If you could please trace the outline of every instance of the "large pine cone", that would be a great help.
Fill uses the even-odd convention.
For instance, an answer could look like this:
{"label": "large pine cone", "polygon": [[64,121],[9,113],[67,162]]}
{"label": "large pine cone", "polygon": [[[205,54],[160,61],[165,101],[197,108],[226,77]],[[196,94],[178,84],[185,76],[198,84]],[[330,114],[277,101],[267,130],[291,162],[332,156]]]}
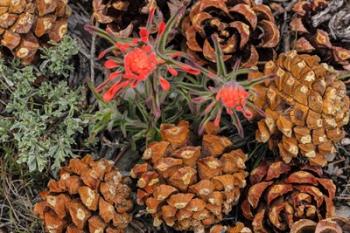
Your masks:
{"label": "large pine cone", "polygon": [[[278,45],[280,38],[280,34],[271,11],[267,5],[255,5],[251,0],[199,0],[193,6],[188,17],[184,20],[183,29],[187,42],[187,46],[190,53],[195,57],[198,62],[203,63],[209,62],[216,63],[214,44],[212,40],[214,35],[216,36],[224,55],[224,60],[228,62],[232,65],[239,59],[244,67],[250,67],[256,65],[261,58],[262,54],[274,54],[273,48]],[[262,60],[267,60],[272,59],[272,55]]]}
{"label": "large pine cone", "polygon": [[254,99],[255,104],[260,108],[265,111],[266,117],[258,122],[258,129],[256,135],[257,140],[261,142],[269,142],[271,149],[278,147],[281,156],[284,162],[289,163],[294,158],[300,155],[309,160],[312,164],[316,165],[325,166],[328,160],[332,160],[335,152],[335,143],[339,142],[344,136],[343,126],[347,124],[349,120],[349,98],[346,94],[346,88],[344,83],[337,79],[337,73],[325,64],[319,64],[320,60],[317,56],[303,55],[299,55],[294,51],[281,54],[275,62],[271,61],[265,65],[264,74],[254,73],[255,77],[266,75],[273,75],[273,81],[268,81],[264,84],[256,86],[254,89],[257,94]]}
{"label": "large pine cone", "polygon": [[305,219],[300,220],[296,222],[292,225],[290,233],[312,233],[310,232],[319,233],[345,233],[350,232],[350,219],[348,219],[340,217],[333,217],[335,218],[330,218],[324,219],[318,222],[317,223],[311,220]]}
{"label": "large pine cone", "polygon": [[300,0],[294,5],[293,10],[295,14],[290,24],[291,30],[297,32],[298,38],[295,43],[295,49],[300,52],[312,53],[320,56],[322,60],[336,67],[342,67],[346,69],[350,69],[350,6],[346,0],[312,0],[308,1]]}
{"label": "large pine cone", "polygon": [[71,159],[68,166],[64,167],[60,170],[60,180],[51,180],[48,184],[48,191],[42,192],[41,195],[43,200],[34,206],[34,211],[44,222],[46,230],[51,233],[59,233],[63,232],[70,233],[82,233],[87,232],[94,233],[98,232],[115,233],[123,233],[132,217],[129,213],[132,207],[132,202],[130,198],[130,190],[128,186],[123,183],[122,176],[118,170],[112,166],[114,162],[102,159],[98,161],[94,161],[91,156],[86,156],[82,159]]}
{"label": "large pine cone", "polygon": [[250,187],[248,191],[247,197],[243,202],[241,207],[244,216],[248,219],[252,221],[253,231],[257,233],[280,232],[288,232],[293,223],[301,219],[308,219],[317,221],[326,218],[333,217],[335,210],[333,202],[333,198],[335,197],[336,187],[332,180],[326,178],[322,178],[322,169],[319,167],[293,167],[282,162],[282,160],[271,164],[261,164],[250,173]]}
{"label": "large pine cone", "polygon": [[0,2],[0,31],[1,45],[5,46],[13,53],[15,57],[20,59],[25,64],[32,62],[39,48],[45,45],[50,40],[57,42],[59,42],[67,32],[67,19],[71,12],[66,0],[5,0]]}
{"label": "large pine cone", "polygon": [[189,146],[189,122],[182,121],[178,125],[166,124],[161,124],[161,131],[162,141],[153,143],[145,150],[143,158],[146,162],[135,166],[131,173],[132,177],[138,178],[137,202],[141,204],[146,203],[147,211],[154,217],[154,225],[158,226],[164,223],[178,230],[192,230],[196,232],[205,232],[206,228],[221,221],[224,214],[228,214],[239,199],[241,190],[246,184],[245,162],[248,157],[240,150],[229,150],[226,154],[225,152],[232,144],[228,138],[208,133],[215,133],[212,127],[207,127],[203,140],[202,146]]}

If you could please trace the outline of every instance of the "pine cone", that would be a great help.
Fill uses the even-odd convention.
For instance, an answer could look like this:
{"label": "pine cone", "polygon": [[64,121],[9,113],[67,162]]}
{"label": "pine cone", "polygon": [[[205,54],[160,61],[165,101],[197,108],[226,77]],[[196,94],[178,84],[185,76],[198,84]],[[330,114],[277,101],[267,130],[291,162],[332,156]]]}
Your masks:
{"label": "pine cone", "polygon": [[[270,8],[266,4],[256,5],[252,1],[248,0],[237,1],[233,0],[198,0],[191,9],[189,16],[184,20],[183,29],[187,42],[187,46],[189,51],[198,62],[202,64],[209,62],[216,63],[215,48],[214,50],[213,36],[218,37],[218,41],[223,52],[223,57],[232,67],[238,59],[241,61],[242,66],[249,67],[256,65],[261,60],[267,60],[272,59],[274,52],[273,48],[278,45],[280,38],[279,30],[276,24]],[[272,54],[267,59],[266,54]],[[265,57],[261,57],[264,53]]]}
{"label": "pine cone", "polygon": [[293,223],[301,219],[309,219],[317,221],[326,218],[333,217],[335,210],[333,202],[333,198],[335,197],[336,187],[332,180],[326,178],[322,178],[322,168],[307,166],[301,168],[292,166],[285,164],[280,160],[271,164],[261,164],[250,173],[250,185],[246,199],[242,203],[242,211],[244,216],[248,219],[252,221],[253,231],[261,233],[274,232],[288,232]]}
{"label": "pine cone", "polygon": [[67,19],[71,11],[67,4],[67,0],[6,0],[0,2],[0,32],[1,44],[10,50],[16,58],[18,58],[25,64],[31,63],[40,47],[44,46],[49,40],[59,42],[67,32]]}
{"label": "pine cone", "polygon": [[232,144],[228,138],[210,134],[217,131],[207,125],[205,134],[203,138],[202,146],[189,146],[189,135],[190,131],[188,122],[182,121],[177,126],[170,124],[161,124],[161,131],[162,141],[151,144],[144,152],[143,158],[146,162],[135,166],[131,172],[131,176],[138,179],[137,203],[141,205],[145,203],[147,210],[153,217],[155,226],[160,226],[164,221],[167,225],[179,230],[192,230],[196,232],[205,232],[206,228],[221,221],[224,214],[228,214],[231,210],[233,205],[237,204],[240,195],[240,191],[246,184],[245,162],[248,157],[240,150],[234,150],[224,153]]}
{"label": "pine cone", "polygon": [[238,222],[234,225],[236,226],[229,227],[231,226],[216,225],[210,228],[210,229],[209,233],[252,233],[251,228],[250,230],[247,226],[246,228],[243,223],[239,222]]}
{"label": "pine cone", "polygon": [[322,220],[318,222],[317,223],[311,220],[305,219],[300,220],[294,223],[291,228],[291,233],[304,233],[308,232],[323,233],[343,233],[350,232],[350,219],[348,219],[340,217],[333,217],[335,218],[330,218]]}
{"label": "pine cone", "polygon": [[126,28],[130,25],[133,27],[137,28],[143,24],[145,24],[147,20],[147,15],[148,11],[147,7],[150,1],[146,0],[93,0],[93,16],[96,20],[98,22],[109,27],[113,31],[118,32]]}
{"label": "pine cone", "polygon": [[300,52],[319,55],[322,61],[332,65],[337,68],[341,68],[350,69],[350,5],[344,0],[313,0],[307,1],[303,0],[299,0],[293,7],[294,16],[290,23],[290,27],[292,31],[297,33],[298,37],[294,45],[296,50]]}
{"label": "pine cone", "polygon": [[128,212],[132,209],[132,202],[130,198],[130,189],[122,180],[122,176],[118,170],[113,167],[113,162],[106,160],[93,161],[92,157],[88,155],[81,159],[71,159],[68,166],[64,167],[60,170],[60,178],[58,181],[54,180],[50,180],[48,184],[48,191],[42,192],[41,196],[43,200],[34,206],[34,213],[38,215],[44,222],[46,230],[51,233],[59,233],[63,232],[70,233],[79,233],[87,232],[94,233],[98,232],[117,233],[122,233],[132,218]]}
{"label": "pine cone", "polygon": [[332,160],[335,152],[335,143],[339,142],[344,136],[343,126],[347,124],[349,120],[349,98],[346,94],[346,88],[344,83],[337,79],[337,73],[325,64],[319,64],[320,60],[317,56],[303,55],[297,55],[296,51],[293,51],[281,54],[275,62],[271,61],[265,65],[264,74],[255,73],[250,75],[256,77],[266,75],[270,75],[274,76],[273,81],[268,81],[264,84],[255,86],[256,95],[253,101],[260,108],[265,111],[266,117],[258,122],[258,129],[256,135],[257,140],[264,143],[269,141],[270,149],[278,147],[281,156],[284,162],[289,163],[294,158],[300,155],[306,158],[314,165],[326,166],[328,160]]}

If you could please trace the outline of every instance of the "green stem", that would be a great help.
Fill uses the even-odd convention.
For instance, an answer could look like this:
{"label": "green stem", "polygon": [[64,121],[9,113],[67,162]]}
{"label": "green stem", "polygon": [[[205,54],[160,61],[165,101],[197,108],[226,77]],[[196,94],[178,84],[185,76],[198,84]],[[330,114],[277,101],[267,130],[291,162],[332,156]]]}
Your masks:
{"label": "green stem", "polygon": [[239,75],[244,74],[246,74],[252,71],[254,71],[254,69],[248,68],[244,68],[246,69],[241,69],[230,72],[227,76],[224,76],[230,80],[233,79],[235,81],[236,81],[236,77]]}
{"label": "green stem", "polygon": [[267,80],[271,80],[272,78],[272,76],[270,75],[266,76],[264,76],[256,79],[244,81],[239,83],[243,86],[243,87],[248,88],[261,83]]}
{"label": "green stem", "polygon": [[[201,66],[194,62],[191,63],[193,63],[193,67],[199,70],[210,79],[211,79],[220,83],[224,83],[224,80],[217,75],[213,73]],[[165,61],[169,63],[177,66],[178,67],[187,66],[189,65],[182,62],[177,61],[174,59],[165,55],[163,55],[157,48],[156,52],[157,56],[158,56]],[[180,56],[190,61],[192,60],[187,57],[188,56]]]}

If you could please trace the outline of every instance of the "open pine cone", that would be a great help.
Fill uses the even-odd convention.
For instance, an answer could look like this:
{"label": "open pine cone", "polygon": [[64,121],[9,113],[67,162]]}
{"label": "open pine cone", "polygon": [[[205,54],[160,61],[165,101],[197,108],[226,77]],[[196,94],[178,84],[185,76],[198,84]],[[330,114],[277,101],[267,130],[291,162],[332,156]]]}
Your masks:
{"label": "open pine cone", "polygon": [[[280,38],[280,34],[271,11],[267,4],[256,5],[250,0],[199,0],[192,6],[189,16],[183,21],[183,31],[186,37],[188,50],[198,62],[202,64],[207,62],[216,63],[215,48],[214,50],[213,36],[217,37],[224,56],[223,59],[233,66],[236,61],[240,60],[243,67],[250,67],[255,65],[261,60],[268,60],[273,58],[274,52],[273,48],[278,45]],[[262,59],[261,55],[272,54],[267,58]]]}
{"label": "open pine cone", "polygon": [[333,160],[335,151],[335,143],[339,142],[344,136],[343,126],[347,124],[349,120],[349,98],[346,94],[346,88],[344,82],[337,80],[338,74],[325,64],[320,64],[320,60],[317,56],[303,55],[297,55],[296,51],[292,51],[281,54],[275,62],[271,61],[265,64],[264,74],[258,72],[250,75],[253,78],[272,75],[274,79],[254,87],[256,94],[253,100],[256,106],[265,111],[266,117],[258,122],[258,129],[256,135],[257,140],[264,143],[269,141],[270,150],[277,147],[284,162],[289,163],[294,158],[300,155],[309,160],[312,164],[316,165],[325,166],[328,160]]}
{"label": "open pine cone", "polygon": [[323,61],[336,67],[342,67],[350,70],[350,4],[348,4],[346,0],[312,0],[308,1],[304,0],[300,0],[293,6],[293,11],[295,14],[290,24],[291,30],[297,33],[298,37],[294,45],[296,50],[300,52],[316,54],[320,56]]}
{"label": "open pine cone", "polygon": [[243,202],[241,208],[244,216],[248,219],[252,221],[253,231],[261,233],[276,232],[289,232],[293,223],[301,219],[308,219],[318,221],[325,218],[333,217],[335,210],[333,202],[333,198],[335,197],[336,187],[332,180],[326,178],[322,178],[322,168],[307,166],[301,168],[288,165],[280,161],[269,164],[263,163],[252,171],[249,178],[250,184],[247,197]]}
{"label": "open pine cone", "polygon": [[243,224],[244,223],[238,222],[234,225],[236,226],[230,226],[216,225],[210,228],[210,229],[209,233],[252,233],[251,229],[250,229]]}
{"label": "open pine cone", "polygon": [[107,26],[114,31],[118,32],[130,26],[137,28],[147,21],[147,15],[148,11],[147,7],[151,1],[145,0],[93,0],[93,15],[96,21]]}
{"label": "open pine cone", "polygon": [[66,0],[6,0],[4,1],[0,1],[0,34],[1,44],[10,50],[16,58],[18,58],[25,64],[31,63],[40,47],[44,46],[49,40],[59,42],[67,32],[67,19],[71,12]]}
{"label": "open pine cone", "polygon": [[46,230],[51,233],[59,233],[63,232],[70,233],[82,233],[87,232],[94,233],[98,232],[115,233],[123,233],[132,217],[128,212],[132,209],[132,202],[130,198],[130,190],[128,186],[123,183],[122,176],[118,170],[112,166],[114,162],[102,159],[98,161],[94,161],[91,156],[86,156],[82,159],[71,159],[68,166],[64,167],[60,170],[60,180],[50,180],[48,184],[48,191],[42,192],[41,196],[43,200],[34,206],[34,213],[38,215],[44,222]]}
{"label": "open pine cone", "polygon": [[322,233],[345,233],[350,232],[350,219],[348,219],[340,217],[336,217],[332,218],[324,219],[318,222],[317,223],[311,220],[305,219],[300,220],[296,222],[292,225],[290,233]]}
{"label": "open pine cone", "polygon": [[207,125],[205,134],[203,138],[202,146],[190,146],[189,141],[190,130],[188,122],[182,121],[178,125],[168,124],[161,124],[161,131],[162,141],[151,144],[144,152],[143,158],[146,162],[135,166],[131,172],[131,176],[138,179],[137,203],[146,205],[148,213],[154,217],[154,225],[158,226],[164,223],[178,230],[192,230],[196,232],[203,232],[212,225],[221,221],[224,214],[228,214],[231,210],[233,205],[237,204],[241,190],[246,184],[245,162],[248,157],[240,150],[225,151],[233,144],[228,138],[215,135],[217,131]]}

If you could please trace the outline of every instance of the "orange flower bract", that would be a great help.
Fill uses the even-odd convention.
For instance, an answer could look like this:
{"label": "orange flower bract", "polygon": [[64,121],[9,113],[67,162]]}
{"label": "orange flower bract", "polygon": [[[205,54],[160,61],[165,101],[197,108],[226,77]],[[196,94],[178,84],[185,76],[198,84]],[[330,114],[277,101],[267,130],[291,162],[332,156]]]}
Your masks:
{"label": "orange flower bract", "polygon": [[246,117],[249,118],[251,117],[251,112],[245,108],[249,94],[243,87],[236,82],[229,82],[220,88],[216,96],[217,100],[222,102],[226,109],[229,114],[232,114],[232,109],[243,112]]}
{"label": "orange flower bract", "polygon": [[143,46],[140,48],[136,48],[130,51],[125,55],[124,60],[125,73],[124,76],[127,79],[129,79],[137,81],[141,81],[146,79],[156,68],[158,64],[157,62],[157,58],[155,53],[150,46]]}

